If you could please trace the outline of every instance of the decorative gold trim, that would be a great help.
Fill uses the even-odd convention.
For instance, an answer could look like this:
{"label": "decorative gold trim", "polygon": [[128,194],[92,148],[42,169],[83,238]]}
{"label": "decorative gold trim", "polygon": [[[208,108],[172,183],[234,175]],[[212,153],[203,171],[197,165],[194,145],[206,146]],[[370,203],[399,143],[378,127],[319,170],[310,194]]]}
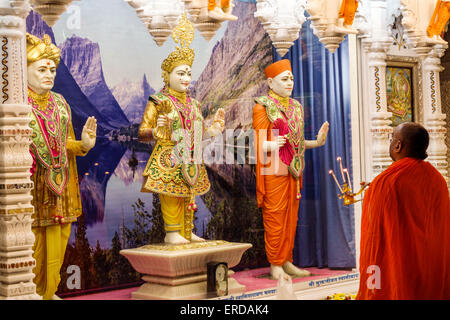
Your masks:
{"label": "decorative gold trim", "polygon": [[436,103],[436,86],[435,75],[434,71],[430,71],[430,78],[431,86],[430,85],[431,92],[431,101],[432,113],[435,113],[437,108]]}
{"label": "decorative gold trim", "polygon": [[212,241],[196,242],[192,242],[188,244],[180,244],[180,245],[161,243],[163,244],[151,244],[140,247],[139,249],[149,250],[168,251],[173,251],[184,250],[204,248],[219,246],[224,245],[228,245],[231,243],[223,240],[214,240]]}
{"label": "decorative gold trim", "polygon": [[2,103],[5,103],[9,98],[8,92],[8,88],[7,88],[9,83],[8,80],[8,60],[7,62],[8,54],[8,50],[7,46],[8,42],[8,38],[7,37],[3,37],[2,42],[2,58],[1,62],[3,66],[2,69],[3,73],[2,74],[2,80],[3,78],[2,85],[3,85],[2,89],[3,95],[3,99]]}
{"label": "decorative gold trim", "polygon": [[34,213],[34,208],[24,208],[22,209],[0,209],[0,215],[10,215],[17,214],[30,213],[30,214]]}
{"label": "decorative gold trim", "polygon": [[377,111],[378,113],[381,109],[381,101],[380,90],[381,92],[380,85],[379,68],[380,67],[375,67],[375,75],[374,73],[375,79],[376,95],[376,99]]}
{"label": "decorative gold trim", "polygon": [[28,89],[28,96],[39,106],[39,110],[43,111],[44,110],[47,108],[49,99],[50,97],[50,90],[44,94],[41,95],[41,94],[36,93],[29,88]]}

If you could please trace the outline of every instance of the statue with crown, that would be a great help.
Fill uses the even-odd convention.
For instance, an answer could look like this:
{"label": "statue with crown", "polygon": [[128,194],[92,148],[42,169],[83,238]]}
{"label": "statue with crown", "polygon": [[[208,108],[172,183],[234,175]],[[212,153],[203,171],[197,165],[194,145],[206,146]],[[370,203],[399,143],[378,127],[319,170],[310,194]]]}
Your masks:
{"label": "statue with crown", "polygon": [[195,30],[191,22],[183,14],[178,26],[173,32],[172,37],[179,46],[164,60],[161,66],[164,85],[162,91],[150,96],[143,117],[139,130],[139,140],[144,141],[156,140],[156,144],[144,172],[144,181],[141,192],[159,193],[166,235],[165,242],[169,244],[185,244],[191,241],[205,241],[192,233],[194,212],[198,210],[195,201],[195,196],[204,194],[209,191],[210,185],[205,167],[203,163],[202,142],[204,138],[216,136],[224,130],[224,109],[219,109],[215,115],[212,125],[206,129],[199,102],[189,95],[188,90],[191,80],[191,69],[194,58],[194,50],[188,47],[193,39]]}
{"label": "statue with crown", "polygon": [[60,299],[55,295],[60,281],[60,269],[63,263],[65,251],[71,230],[71,223],[76,221],[82,213],[76,162],[76,156],[84,156],[94,147],[96,140],[97,123],[95,117],[89,117],[84,125],[81,136],[81,140],[76,140],[71,121],[71,109],[62,95],[51,91],[53,87],[57,68],[60,61],[60,50],[51,41],[47,34],[42,39],[27,33],[27,67],[28,89],[28,104],[32,107],[30,115],[31,120],[29,124],[33,131],[31,139],[30,151],[33,161],[31,172],[31,178],[35,186],[31,192],[34,209],[32,228],[35,238],[33,257],[36,261],[36,266],[33,270],[37,293],[45,299]]}
{"label": "statue with crown", "polygon": [[[143,275],[144,284],[136,291],[131,294],[133,299],[207,299],[207,263],[214,263],[231,268],[239,263],[244,252],[253,246],[248,243],[238,243],[221,240],[206,240],[193,233],[194,226],[193,221],[197,206],[195,202],[196,196],[209,192],[210,184],[203,160],[202,143],[204,139],[215,137],[223,132],[225,124],[225,112],[220,108],[214,115],[211,126],[207,126],[202,114],[199,102],[191,97],[188,90],[191,80],[191,69],[194,58],[194,50],[188,47],[193,40],[195,28],[184,13],[172,34],[177,47],[161,64],[164,87],[161,91],[150,96],[138,131],[139,139],[147,142],[154,141],[155,145],[143,173],[144,179],[141,192],[158,194],[160,201],[164,224],[165,237],[163,243],[151,243],[137,248],[123,249],[120,253],[127,258],[134,269]],[[245,287],[230,276],[234,273],[230,270],[227,274],[228,294],[245,292]]]}

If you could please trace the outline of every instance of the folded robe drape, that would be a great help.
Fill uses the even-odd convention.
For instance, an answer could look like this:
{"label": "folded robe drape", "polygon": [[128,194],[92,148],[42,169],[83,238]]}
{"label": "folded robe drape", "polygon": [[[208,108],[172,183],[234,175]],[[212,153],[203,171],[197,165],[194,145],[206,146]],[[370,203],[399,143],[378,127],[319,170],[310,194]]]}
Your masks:
{"label": "folded robe drape", "polygon": [[[411,158],[405,158],[395,162],[387,169],[374,179],[364,197],[361,227],[360,286],[357,299],[450,299],[450,203],[447,185],[441,174],[428,162]],[[375,272],[379,272],[378,281]]]}
{"label": "folded robe drape", "polygon": [[256,153],[258,158],[256,168],[256,186],[258,207],[262,207],[265,233],[265,246],[267,258],[270,264],[277,265],[282,265],[288,261],[292,262],[293,250],[294,243],[297,226],[299,201],[296,197],[297,193],[297,180],[289,173],[286,175],[264,175],[264,169],[271,165],[263,158],[262,145],[264,141],[273,139],[271,132],[273,125],[267,117],[266,107],[256,104],[253,110],[253,126],[256,136]]}

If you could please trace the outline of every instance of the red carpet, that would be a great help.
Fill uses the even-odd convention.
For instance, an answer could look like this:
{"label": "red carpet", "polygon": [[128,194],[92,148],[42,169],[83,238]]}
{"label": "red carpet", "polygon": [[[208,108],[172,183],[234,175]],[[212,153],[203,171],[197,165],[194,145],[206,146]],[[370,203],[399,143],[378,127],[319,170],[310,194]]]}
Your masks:
{"label": "red carpet", "polygon": [[[266,268],[262,268],[245,271],[236,272],[232,277],[238,281],[241,284],[246,286],[247,292],[262,289],[277,287],[277,281],[269,278],[270,267]],[[139,287],[134,287],[130,288],[110,291],[86,295],[64,298],[64,300],[131,300],[131,293],[137,290]],[[350,273],[353,271],[323,269],[315,268],[304,268],[312,273],[311,277],[293,279],[293,283],[304,282]]]}

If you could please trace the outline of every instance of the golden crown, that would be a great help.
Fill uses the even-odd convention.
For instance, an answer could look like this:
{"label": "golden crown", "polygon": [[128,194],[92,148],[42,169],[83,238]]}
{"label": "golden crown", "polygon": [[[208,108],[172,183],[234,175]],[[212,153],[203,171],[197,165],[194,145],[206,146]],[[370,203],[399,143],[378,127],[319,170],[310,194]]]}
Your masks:
{"label": "golden crown", "polygon": [[172,37],[175,43],[180,44],[176,48],[176,50],[169,54],[169,55],[163,62],[161,66],[162,70],[170,73],[176,67],[182,65],[188,65],[192,67],[195,55],[194,50],[188,47],[192,42],[194,38],[195,30],[193,23],[188,20],[185,12],[181,17],[177,26],[172,33]]}
{"label": "golden crown", "polygon": [[34,62],[38,61],[42,59],[46,59],[53,60],[58,67],[61,53],[59,48],[52,44],[51,39],[49,35],[45,34],[44,35],[42,40],[34,35],[27,33],[26,37],[27,43],[27,63],[30,64]]}

